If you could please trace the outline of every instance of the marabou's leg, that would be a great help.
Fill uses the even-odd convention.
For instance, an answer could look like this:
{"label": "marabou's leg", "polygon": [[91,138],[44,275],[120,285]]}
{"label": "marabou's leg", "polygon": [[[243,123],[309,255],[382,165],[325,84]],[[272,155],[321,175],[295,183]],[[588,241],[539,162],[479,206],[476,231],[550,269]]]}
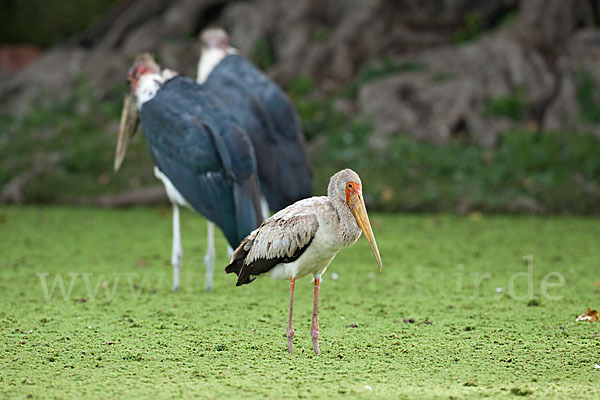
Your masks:
{"label": "marabou's leg", "polygon": [[207,227],[207,251],[204,259],[206,268],[206,291],[212,291],[213,274],[213,270],[215,259],[214,231],[214,224],[208,220]]}
{"label": "marabou's leg", "polygon": [[260,203],[261,203],[261,207],[262,219],[265,220],[270,217],[270,212],[268,204],[264,196],[261,196]]}
{"label": "marabou's leg", "polygon": [[173,290],[177,291],[179,287],[180,277],[180,272],[182,260],[183,252],[181,242],[180,229],[179,206],[174,202],[172,203],[173,213],[173,233],[172,254],[171,261],[173,268]]}

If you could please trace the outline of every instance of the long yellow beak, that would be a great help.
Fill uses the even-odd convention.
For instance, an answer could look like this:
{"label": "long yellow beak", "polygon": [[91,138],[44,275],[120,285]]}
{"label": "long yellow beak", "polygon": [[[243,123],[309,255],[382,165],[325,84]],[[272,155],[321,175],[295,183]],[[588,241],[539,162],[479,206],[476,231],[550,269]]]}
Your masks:
{"label": "long yellow beak", "polygon": [[360,194],[356,193],[349,198],[348,204],[358,224],[365,236],[369,244],[374,255],[380,271],[382,271],[382,262],[372,229],[370,223],[365,204]]}
{"label": "long yellow beak", "polygon": [[137,108],[135,95],[127,93],[125,96],[120,123],[119,133],[115,155],[114,164],[114,170],[118,171],[124,159],[128,149],[137,130],[139,122],[139,113]]}

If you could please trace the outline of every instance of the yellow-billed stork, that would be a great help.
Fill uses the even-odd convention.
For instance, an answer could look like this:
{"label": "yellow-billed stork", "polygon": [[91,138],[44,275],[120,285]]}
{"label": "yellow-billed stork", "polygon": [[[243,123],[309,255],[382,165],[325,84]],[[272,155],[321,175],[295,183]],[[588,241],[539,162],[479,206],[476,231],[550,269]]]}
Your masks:
{"label": "yellow-billed stork", "polygon": [[235,251],[229,265],[225,269],[227,273],[235,273],[238,277],[237,286],[250,283],[258,276],[265,275],[277,279],[290,279],[290,293],[289,316],[287,328],[288,352],[292,353],[294,331],[292,326],[293,300],[295,280],[310,275],[314,276],[314,300],[311,330],[311,335],[315,352],[319,355],[318,301],[321,276],[341,248],[349,246],[357,241],[362,231],[369,243],[380,270],[382,269],[382,262],[369,220],[362,194],[362,184],[359,175],[350,169],[344,169],[331,177],[328,187],[327,196],[313,197],[299,201],[278,212],[264,222],[244,239]]}

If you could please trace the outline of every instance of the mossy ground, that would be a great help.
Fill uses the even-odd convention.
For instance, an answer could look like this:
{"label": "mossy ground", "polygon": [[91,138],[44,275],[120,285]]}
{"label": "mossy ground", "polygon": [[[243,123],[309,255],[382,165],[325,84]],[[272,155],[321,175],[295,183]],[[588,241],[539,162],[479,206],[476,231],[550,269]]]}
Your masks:
{"label": "mossy ground", "polygon": [[[288,283],[264,278],[244,287],[234,287],[235,278],[224,274],[225,242],[220,235],[217,241],[218,256],[213,293],[204,292],[205,220],[188,212],[182,214],[184,257],[181,291],[171,293],[170,240],[170,210],[149,208],[122,210],[6,207],[0,210],[0,397],[9,398],[453,398],[515,398],[598,398],[600,371],[600,323],[574,323],[574,318],[589,306],[599,308],[600,254],[600,220],[591,218],[543,218],[524,217],[371,215],[384,266],[380,275],[365,239],[339,253],[327,272],[321,288],[321,356],[313,354],[309,333],[312,293],[310,279],[298,281],[295,300],[295,353],[286,353],[285,325],[287,315]],[[57,276],[62,276],[67,292],[73,276],[72,292],[65,301],[58,286],[48,301],[41,284],[45,272],[49,292]],[[533,272],[529,294],[528,263],[523,256],[533,256]]]}

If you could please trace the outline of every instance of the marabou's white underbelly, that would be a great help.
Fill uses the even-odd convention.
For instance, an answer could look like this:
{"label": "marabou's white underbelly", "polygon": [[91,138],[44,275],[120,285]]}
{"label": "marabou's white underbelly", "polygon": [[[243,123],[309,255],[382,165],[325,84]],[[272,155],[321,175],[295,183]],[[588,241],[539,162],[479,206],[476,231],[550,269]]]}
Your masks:
{"label": "marabou's white underbelly", "polygon": [[154,168],[154,173],[157,178],[161,180],[164,186],[168,197],[169,197],[170,201],[182,206],[190,208],[189,204],[181,194],[175,187],[166,175],[156,166]]}

